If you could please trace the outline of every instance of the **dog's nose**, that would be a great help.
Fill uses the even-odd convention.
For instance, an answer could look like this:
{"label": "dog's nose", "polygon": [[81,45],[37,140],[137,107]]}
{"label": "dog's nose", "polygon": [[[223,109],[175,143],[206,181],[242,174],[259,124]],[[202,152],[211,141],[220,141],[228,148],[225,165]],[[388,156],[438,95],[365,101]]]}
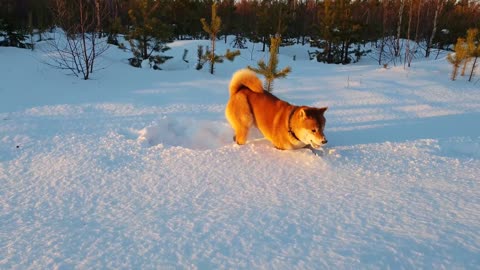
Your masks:
{"label": "dog's nose", "polygon": [[326,139],[325,138],[322,142],[322,144],[327,144],[328,140]]}

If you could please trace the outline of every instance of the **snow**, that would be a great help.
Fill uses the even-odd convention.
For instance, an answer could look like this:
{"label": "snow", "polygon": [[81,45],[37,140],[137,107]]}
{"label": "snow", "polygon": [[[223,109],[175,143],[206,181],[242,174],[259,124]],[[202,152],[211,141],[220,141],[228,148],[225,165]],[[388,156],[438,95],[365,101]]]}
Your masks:
{"label": "snow", "polygon": [[[175,56],[162,71],[132,68],[127,65],[128,53],[112,47],[100,60],[106,68],[94,73],[91,80],[84,81],[44,65],[42,50],[31,51],[0,47],[0,269],[316,269],[455,268],[476,269],[480,263],[480,124],[480,86],[460,78],[456,83],[449,80],[450,67],[445,59],[416,61],[410,69],[399,67],[381,68],[368,58],[351,65],[326,65],[308,60],[307,47],[297,45],[280,50],[280,67],[290,65],[293,71],[287,78],[275,81],[274,94],[292,103],[328,107],[326,133],[329,143],[318,153],[305,149],[290,151],[277,150],[257,132],[252,133],[246,146],[235,145],[232,140],[233,132],[224,117],[224,107],[228,98],[228,83],[233,72],[266,57],[264,53],[247,49],[233,62],[218,64],[215,76],[195,69],[196,46],[208,41],[176,41],[165,54]],[[188,63],[180,59],[186,47]],[[218,42],[219,53],[229,44]]]}

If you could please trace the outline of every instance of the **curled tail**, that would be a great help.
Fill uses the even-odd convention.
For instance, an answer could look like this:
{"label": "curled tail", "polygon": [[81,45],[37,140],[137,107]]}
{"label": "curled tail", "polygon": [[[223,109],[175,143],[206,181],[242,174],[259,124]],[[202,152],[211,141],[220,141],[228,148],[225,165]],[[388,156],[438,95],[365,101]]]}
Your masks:
{"label": "curled tail", "polygon": [[234,73],[231,80],[229,87],[230,95],[231,97],[233,95],[243,87],[245,87],[249,89],[254,92],[261,93],[263,93],[263,88],[261,80],[256,76],[255,72],[252,71],[248,69],[241,69]]}

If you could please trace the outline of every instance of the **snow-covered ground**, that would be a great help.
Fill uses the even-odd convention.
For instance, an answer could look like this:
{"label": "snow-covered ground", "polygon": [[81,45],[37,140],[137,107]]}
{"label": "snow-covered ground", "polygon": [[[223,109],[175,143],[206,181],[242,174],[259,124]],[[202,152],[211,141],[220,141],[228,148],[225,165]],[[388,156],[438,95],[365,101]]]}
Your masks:
{"label": "snow-covered ground", "polygon": [[[445,59],[416,61],[410,69],[399,67],[381,68],[368,58],[351,65],[326,65],[308,60],[307,47],[296,46],[280,49],[280,67],[290,65],[294,71],[285,79],[275,81],[274,94],[294,104],[328,106],[326,133],[329,143],[317,156],[309,150],[283,151],[275,149],[257,131],[243,147],[232,143],[233,132],[224,118],[230,76],[237,69],[253,64],[266,54],[249,47],[232,63],[219,64],[215,75],[195,70],[196,44],[208,45],[208,41],[176,41],[166,54],[177,56],[165,64],[163,71],[131,68],[127,63],[128,53],[112,47],[100,60],[101,69],[88,82],[66,75],[41,63],[45,56],[41,50],[31,51],[0,47],[0,269],[390,269],[476,269],[480,261],[480,83],[468,83],[463,77],[455,82],[449,80],[450,67]],[[185,48],[189,50],[186,64],[181,57]],[[219,42],[219,52],[224,51],[226,44]]]}

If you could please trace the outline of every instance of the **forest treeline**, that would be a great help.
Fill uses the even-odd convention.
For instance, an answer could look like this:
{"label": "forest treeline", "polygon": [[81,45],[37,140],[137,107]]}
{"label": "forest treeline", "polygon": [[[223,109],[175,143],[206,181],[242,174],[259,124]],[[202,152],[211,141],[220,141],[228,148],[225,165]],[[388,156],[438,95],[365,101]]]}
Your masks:
{"label": "forest treeline", "polygon": [[[480,28],[480,1],[460,0],[280,0],[217,0],[218,14],[223,21],[218,38],[234,35],[237,42],[236,46],[241,47],[244,39],[263,43],[263,51],[269,45],[271,35],[280,34],[284,43],[305,43],[309,42],[311,46],[321,48],[315,56],[319,61],[339,63],[347,63],[353,60],[349,57],[351,45],[372,42],[378,47],[387,46],[393,55],[400,53],[400,39],[407,39],[424,46],[427,56],[432,48],[444,48],[455,43],[458,37],[465,35],[468,28]],[[92,16],[96,18],[83,24],[83,31],[95,30],[114,39],[115,35],[132,33],[132,28],[152,31],[152,37],[164,40],[208,38],[208,34],[202,29],[201,18],[210,18],[213,1],[209,0],[0,0],[0,31],[3,36],[36,33],[41,40],[41,33],[56,25],[74,32],[79,30],[68,26]],[[15,46],[15,38],[11,38],[9,46]],[[146,37],[140,33],[137,37]],[[386,61],[379,60],[379,64]]]}

